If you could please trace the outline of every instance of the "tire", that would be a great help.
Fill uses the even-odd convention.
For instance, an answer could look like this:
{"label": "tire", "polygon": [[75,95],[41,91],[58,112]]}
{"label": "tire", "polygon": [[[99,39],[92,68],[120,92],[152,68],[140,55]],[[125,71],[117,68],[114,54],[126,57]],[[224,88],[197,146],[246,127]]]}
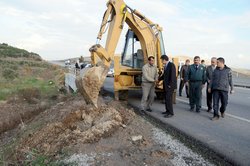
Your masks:
{"label": "tire", "polygon": [[121,90],[123,91],[119,91],[119,100],[127,100],[128,98],[128,90]]}

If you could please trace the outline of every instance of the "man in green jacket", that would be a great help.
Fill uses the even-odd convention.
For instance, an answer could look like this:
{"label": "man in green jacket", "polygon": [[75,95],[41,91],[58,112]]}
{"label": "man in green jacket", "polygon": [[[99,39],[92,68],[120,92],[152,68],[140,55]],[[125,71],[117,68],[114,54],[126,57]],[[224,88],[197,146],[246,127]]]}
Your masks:
{"label": "man in green jacket", "polygon": [[204,88],[206,81],[205,67],[204,66],[200,64],[200,58],[199,56],[195,56],[194,59],[194,64],[190,65],[190,66],[186,75],[185,80],[186,84],[189,84],[189,98],[190,110],[193,112],[196,105],[196,112],[200,112],[202,95],[202,88]]}

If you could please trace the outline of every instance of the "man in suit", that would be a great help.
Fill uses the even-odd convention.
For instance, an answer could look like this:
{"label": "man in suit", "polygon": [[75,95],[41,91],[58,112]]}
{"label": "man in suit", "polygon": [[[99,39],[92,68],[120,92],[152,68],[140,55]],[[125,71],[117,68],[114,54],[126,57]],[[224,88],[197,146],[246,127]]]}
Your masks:
{"label": "man in suit", "polygon": [[206,81],[205,68],[204,66],[200,64],[200,58],[199,56],[195,56],[194,59],[194,64],[190,65],[190,66],[185,79],[186,84],[189,84],[190,91],[189,96],[190,111],[194,111],[194,107],[196,106],[196,112],[200,113],[202,94],[202,89],[205,85]]}
{"label": "man in suit", "polygon": [[166,55],[162,55],[161,58],[164,68],[164,72],[162,76],[159,79],[159,81],[163,80],[163,86],[165,93],[165,106],[166,110],[167,111],[163,112],[165,118],[169,118],[173,116],[174,115],[173,108],[173,100],[172,100],[174,89],[178,88],[177,87],[177,84],[176,69],[175,65],[169,61],[169,57]]}
{"label": "man in suit", "polygon": [[211,65],[209,65],[206,69],[206,76],[207,86],[206,93],[207,101],[207,105],[208,109],[207,112],[211,112],[212,108],[212,92],[209,93],[208,90],[212,77],[213,71],[214,71],[216,67],[217,59],[218,58],[214,57],[212,58],[211,59]]}

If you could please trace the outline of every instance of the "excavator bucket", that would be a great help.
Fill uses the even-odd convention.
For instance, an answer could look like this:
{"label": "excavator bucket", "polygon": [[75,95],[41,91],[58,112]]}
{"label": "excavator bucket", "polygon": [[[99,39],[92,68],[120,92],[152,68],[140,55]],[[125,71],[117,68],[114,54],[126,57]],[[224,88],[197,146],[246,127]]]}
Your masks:
{"label": "excavator bucket", "polygon": [[99,66],[95,66],[90,68],[85,68],[81,70],[79,76],[77,76],[76,81],[76,85],[79,91],[83,96],[87,104],[91,104],[95,106],[97,109],[98,105],[98,98],[99,92],[105,80],[108,73],[109,69],[108,67],[102,64],[99,64]]}

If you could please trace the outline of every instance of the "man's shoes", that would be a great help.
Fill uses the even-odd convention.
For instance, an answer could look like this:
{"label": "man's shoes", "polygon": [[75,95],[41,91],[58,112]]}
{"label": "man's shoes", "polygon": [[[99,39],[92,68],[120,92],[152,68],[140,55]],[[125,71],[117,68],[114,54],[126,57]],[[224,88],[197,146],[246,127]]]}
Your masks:
{"label": "man's shoes", "polygon": [[142,110],[139,112],[143,115],[145,115],[145,112],[146,111]]}
{"label": "man's shoes", "polygon": [[214,117],[210,119],[213,121],[219,120],[219,117],[218,116],[214,116]]}
{"label": "man's shoes", "polygon": [[162,112],[162,114],[168,114],[168,112],[164,111],[166,112]]}
{"label": "man's shoes", "polygon": [[224,118],[225,117],[225,113],[223,113],[225,112],[221,113],[221,117]]}
{"label": "man's shoes", "polygon": [[196,109],[196,112],[199,113],[200,113],[200,109]]}
{"label": "man's shoes", "polygon": [[146,109],[146,111],[151,112],[153,111],[150,109]]}
{"label": "man's shoes", "polygon": [[190,108],[190,111],[194,111],[194,108]]}
{"label": "man's shoes", "polygon": [[174,116],[175,115],[169,114],[164,115],[165,118],[170,118]]}
{"label": "man's shoes", "polygon": [[182,96],[182,94],[179,94],[179,96]]}
{"label": "man's shoes", "polygon": [[207,112],[211,112],[213,110],[209,108],[207,111]]}

